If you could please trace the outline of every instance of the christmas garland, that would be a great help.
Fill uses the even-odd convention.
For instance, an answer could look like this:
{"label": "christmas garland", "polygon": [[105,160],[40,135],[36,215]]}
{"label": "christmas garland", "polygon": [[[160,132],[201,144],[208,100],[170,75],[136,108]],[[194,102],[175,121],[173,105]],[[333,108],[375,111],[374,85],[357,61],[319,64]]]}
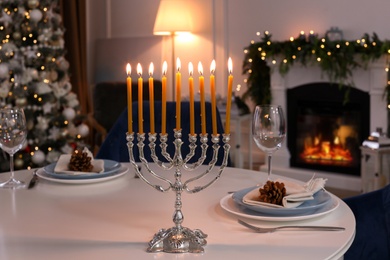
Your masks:
{"label": "christmas garland", "polygon": [[[381,41],[375,33],[371,36],[364,34],[362,38],[354,41],[347,41],[342,39],[332,40],[327,37],[320,37],[312,32],[308,37],[302,32],[298,37],[283,41],[272,41],[270,33],[266,31],[259,42],[252,41],[250,45],[244,49],[245,57],[243,64],[243,74],[248,74],[247,83],[248,88],[243,95],[244,100],[250,97],[255,104],[268,104],[272,101],[270,78],[270,68],[267,62],[277,65],[281,74],[285,75],[293,64],[299,63],[305,66],[309,64],[317,63],[321,69],[328,77],[331,82],[339,84],[341,86],[354,86],[352,78],[353,70],[360,67],[365,68],[370,61],[374,61],[385,55],[390,55],[390,41]],[[388,104],[390,104],[390,86],[388,82],[385,87],[384,94]],[[389,67],[387,62],[386,69],[390,80]],[[348,100],[348,95],[346,95],[346,103]]]}

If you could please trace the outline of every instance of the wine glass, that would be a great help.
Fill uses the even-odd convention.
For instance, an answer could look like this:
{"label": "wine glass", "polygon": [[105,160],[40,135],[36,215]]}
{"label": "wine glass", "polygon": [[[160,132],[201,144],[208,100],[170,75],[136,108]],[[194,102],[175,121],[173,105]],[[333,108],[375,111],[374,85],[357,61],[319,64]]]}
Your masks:
{"label": "wine glass", "polygon": [[258,105],[255,109],[253,117],[252,126],[252,130],[253,138],[258,147],[266,153],[268,158],[268,180],[270,180],[271,172],[271,166],[272,156],[274,152],[280,148],[285,137],[286,131],[285,119],[283,113],[281,106],[271,105]]}
{"label": "wine glass", "polygon": [[4,108],[0,110],[0,148],[2,149],[10,155],[10,171],[11,175],[8,181],[0,184],[0,188],[7,188],[16,189],[25,187],[25,183],[14,178],[14,162],[13,157],[16,152],[22,147],[26,139],[27,131],[26,125],[26,121],[23,109],[19,108]]}

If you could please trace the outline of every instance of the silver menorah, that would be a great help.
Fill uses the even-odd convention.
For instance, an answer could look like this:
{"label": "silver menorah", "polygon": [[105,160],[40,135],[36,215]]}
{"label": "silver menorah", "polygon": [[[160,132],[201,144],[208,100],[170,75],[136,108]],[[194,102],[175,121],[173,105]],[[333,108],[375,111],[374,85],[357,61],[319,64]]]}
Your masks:
{"label": "silver menorah", "polygon": [[156,153],[156,148],[157,134],[148,134],[150,152],[154,163],[161,169],[166,171],[174,169],[174,181],[160,175],[151,169],[149,164],[144,155],[145,137],[145,133],[137,133],[137,144],[139,151],[139,158],[142,164],[153,177],[167,184],[167,188],[162,185],[154,184],[146,178],[144,174],[135,160],[133,151],[134,145],[134,133],[127,133],[126,136],[130,162],[133,166],[139,178],[158,191],[163,192],[174,191],[176,195],[174,206],[175,210],[173,216],[174,227],[167,229],[160,229],[149,243],[148,252],[191,253],[200,253],[204,252],[204,247],[207,243],[207,234],[198,229],[192,230],[181,225],[184,219],[181,209],[182,205],[181,195],[183,191],[191,194],[199,192],[210,186],[220,178],[222,173],[228,162],[230,146],[230,134],[223,134],[222,139],[224,152],[223,159],[215,177],[205,184],[191,188],[189,184],[194,182],[207,175],[214,170],[218,157],[220,135],[211,135],[212,148],[213,150],[212,157],[205,170],[201,172],[197,175],[182,182],[182,170],[188,171],[192,171],[198,168],[202,165],[206,158],[206,152],[208,148],[208,135],[199,135],[201,155],[193,164],[189,161],[194,157],[197,146],[196,142],[198,138],[196,134],[193,135],[189,134],[189,152],[183,160],[181,149],[183,143],[181,129],[175,129],[173,144],[175,148],[175,152],[172,157],[167,151],[168,134],[160,134],[160,140],[161,154],[166,160],[166,162],[161,161]]}

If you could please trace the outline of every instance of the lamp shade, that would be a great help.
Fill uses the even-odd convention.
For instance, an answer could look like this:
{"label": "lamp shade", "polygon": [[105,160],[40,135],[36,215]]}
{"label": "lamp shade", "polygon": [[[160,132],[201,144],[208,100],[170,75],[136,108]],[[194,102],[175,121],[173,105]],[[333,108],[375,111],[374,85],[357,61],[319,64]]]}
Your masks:
{"label": "lamp shade", "polygon": [[181,0],[161,0],[157,14],[155,22],[153,31],[155,35],[169,35],[174,34],[187,33],[191,32],[192,27],[191,23],[190,14],[188,9],[188,5],[187,1]]}

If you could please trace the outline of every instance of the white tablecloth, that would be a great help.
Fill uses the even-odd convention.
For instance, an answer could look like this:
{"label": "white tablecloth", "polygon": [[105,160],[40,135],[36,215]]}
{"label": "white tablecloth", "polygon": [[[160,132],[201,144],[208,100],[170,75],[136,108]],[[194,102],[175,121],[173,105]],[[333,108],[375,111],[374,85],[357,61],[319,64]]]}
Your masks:
{"label": "white tablecloth", "polygon": [[[162,193],[155,190],[139,179],[134,178],[134,172],[131,168],[129,173],[116,179],[101,183],[74,185],[55,183],[41,179],[35,188],[29,190],[16,190],[0,189],[0,259],[219,259],[338,259],[343,255],[353,241],[355,230],[355,220],[353,214],[346,204],[340,200],[340,206],[330,214],[313,219],[295,222],[301,224],[342,226],[347,229],[341,232],[293,231],[262,234],[255,233],[237,223],[237,217],[224,211],[218,202],[229,192],[248,187],[265,180],[266,174],[253,171],[232,168],[226,168],[219,180],[210,187],[198,193],[192,194],[182,193],[184,219],[183,226],[193,229],[200,229],[208,235],[204,254],[192,254],[146,253],[147,243],[160,228],[169,228],[173,226],[172,217],[174,210],[174,192]],[[31,178],[32,171],[19,171],[16,176],[27,181]],[[266,226],[288,223],[251,220],[251,223]],[[196,173],[183,172],[183,179]],[[6,180],[8,173],[2,173],[0,180]]]}

